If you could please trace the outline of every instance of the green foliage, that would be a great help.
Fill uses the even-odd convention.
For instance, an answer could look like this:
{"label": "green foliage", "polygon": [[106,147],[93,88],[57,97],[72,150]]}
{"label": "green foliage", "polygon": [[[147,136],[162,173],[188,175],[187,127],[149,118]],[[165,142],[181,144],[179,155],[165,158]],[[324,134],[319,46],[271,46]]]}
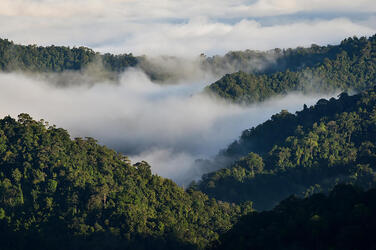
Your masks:
{"label": "green foliage", "polygon": [[[211,241],[216,249],[371,249],[376,245],[370,233],[376,230],[376,220],[370,211],[375,210],[375,190],[365,193],[347,186],[338,186],[326,197],[317,193],[330,191],[340,182],[350,183],[368,189],[376,186],[376,89],[369,88],[376,82],[375,57],[376,36],[368,38],[348,38],[337,46],[302,48],[264,52],[247,51],[229,53],[223,57],[211,57],[201,61],[203,67],[226,68],[229,62],[235,69],[244,67],[247,71],[227,75],[208,87],[208,91],[238,103],[250,103],[264,100],[272,96],[294,90],[306,92],[326,92],[341,89],[363,90],[360,94],[352,96],[342,93],[338,99],[319,100],[316,105],[293,114],[283,110],[264,123],[243,132],[241,137],[220,154],[219,158],[237,159],[230,167],[205,175],[202,181],[184,190],[171,181],[152,174],[149,164],[143,161],[132,165],[127,157],[98,144],[93,138],[71,138],[64,129],[49,126],[42,121],[35,121],[27,114],[20,114],[17,121],[9,116],[0,120],[0,238],[2,249],[46,248],[51,249],[203,249]],[[81,70],[98,61],[110,72],[122,72],[125,68],[139,65],[153,80],[173,78],[173,73],[149,69],[146,58],[136,58],[131,55],[98,54],[87,48],[20,46],[6,40],[0,40],[0,69],[4,71],[21,70],[36,72],[60,72],[66,70]],[[273,211],[248,214],[232,229],[239,217],[252,211],[253,201],[257,209],[268,209],[292,194],[307,198],[290,198],[282,202]]]}
{"label": "green foliage", "polygon": [[294,115],[283,111],[265,123],[244,132],[239,140],[222,153],[226,156],[243,156],[247,152],[252,152],[238,160],[229,168],[223,169],[204,175],[202,180],[198,185],[198,189],[217,199],[233,202],[252,200],[256,209],[269,209],[273,207],[281,200],[292,194],[302,195],[309,195],[316,192],[328,191],[335,185],[340,182],[352,183],[367,188],[375,187],[376,180],[376,88],[353,96],[341,94],[339,99],[319,100],[315,106],[302,110]]}
{"label": "green foliage", "polygon": [[93,51],[93,50],[85,47],[73,48],[51,45],[53,46],[44,47],[33,45],[24,46],[14,44],[13,42],[6,39],[0,39],[0,70],[5,71],[9,71],[18,70],[36,72],[61,72],[65,70],[82,70],[90,64],[100,60],[106,70],[117,72],[123,71],[128,67],[136,66],[139,60],[131,54],[114,55],[110,54],[106,54],[102,55]]}
{"label": "green foliage", "polygon": [[61,128],[49,127],[42,121],[34,121],[28,114],[21,114],[16,122],[11,116],[0,120],[0,221],[2,249],[25,249],[31,247],[38,249],[172,249],[180,248],[185,249],[203,248],[208,242],[217,239],[219,235],[229,229],[239,216],[253,210],[250,201],[241,206],[217,201],[198,191],[191,190],[187,192],[170,180],[152,174],[149,165],[143,161],[132,166],[126,157],[98,144],[91,138],[71,140],[69,134]]}
{"label": "green foliage", "polygon": [[376,229],[376,216],[374,212],[376,208],[376,188],[365,192],[351,186],[343,185],[338,185],[333,189],[328,196],[321,194],[317,194],[305,199],[300,199],[293,196],[283,201],[271,211],[258,213],[257,212],[251,213],[241,218],[239,222],[228,232],[221,236],[219,241],[213,243],[212,250],[229,249],[236,249],[240,250],[247,249],[308,249],[339,249],[343,250],[358,249],[374,249],[376,246],[376,241],[374,237],[374,233]]}
{"label": "green foliage", "polygon": [[340,90],[353,90],[358,91],[366,89],[376,81],[376,35],[367,39],[366,37],[345,39],[340,45],[323,47],[315,46],[306,49],[302,48],[283,50],[276,53],[276,63],[270,65],[259,71],[243,72],[228,74],[216,82],[210,85],[206,89],[207,92],[234,102],[247,104],[262,101],[273,96],[286,94],[287,92],[298,91],[309,93],[315,92],[320,93],[334,92]]}

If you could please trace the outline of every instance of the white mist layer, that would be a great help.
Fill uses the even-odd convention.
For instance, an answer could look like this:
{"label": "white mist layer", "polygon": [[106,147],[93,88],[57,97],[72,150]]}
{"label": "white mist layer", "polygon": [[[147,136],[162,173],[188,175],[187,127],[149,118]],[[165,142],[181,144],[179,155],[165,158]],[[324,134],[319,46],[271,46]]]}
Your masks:
{"label": "white mist layer", "polygon": [[314,104],[321,96],[308,96],[296,93],[248,107],[243,107],[214,99],[202,94],[198,94],[207,83],[199,82],[174,85],[159,85],[152,82],[140,70],[129,70],[123,74],[119,84],[101,83],[92,86],[82,85],[66,88],[57,88],[45,81],[30,78],[19,74],[0,74],[0,116],[10,115],[14,117],[21,113],[28,113],[35,119],[43,119],[68,130],[72,137],[91,137],[98,139],[100,143],[130,156],[133,161],[147,160],[151,165],[153,172],[167,178],[171,178],[179,184],[186,185],[191,181],[200,177],[203,172],[195,166],[194,161],[199,158],[207,158],[214,155],[238,137],[243,130],[256,125],[270,118],[270,116],[284,109],[294,112],[301,109],[304,103],[308,105]]}

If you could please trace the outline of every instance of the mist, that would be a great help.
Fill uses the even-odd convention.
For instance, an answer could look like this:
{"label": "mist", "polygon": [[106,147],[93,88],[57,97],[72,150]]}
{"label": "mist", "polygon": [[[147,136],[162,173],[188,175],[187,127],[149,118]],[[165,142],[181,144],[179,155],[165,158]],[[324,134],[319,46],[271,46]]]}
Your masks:
{"label": "mist", "polygon": [[[232,51],[227,53],[223,56],[218,55],[209,57],[203,54],[199,56],[143,56],[139,58],[139,64],[137,67],[143,71],[154,81],[161,84],[170,84],[200,82],[210,83],[220,78],[226,74],[241,71],[249,73],[258,73],[272,68],[277,65],[277,60],[281,55],[272,50],[264,52],[248,50],[243,51]],[[94,68],[99,66],[90,66],[90,68]],[[99,75],[106,75],[104,72]]]}
{"label": "mist", "polygon": [[195,164],[195,160],[199,158],[209,159],[237,138],[243,130],[256,125],[268,119],[273,114],[285,109],[294,112],[301,109],[304,104],[310,105],[314,103],[320,98],[331,96],[305,95],[298,93],[293,93],[286,96],[274,98],[263,103],[246,107],[232,104],[203,94],[202,89],[212,81],[216,80],[216,76],[208,75],[201,80],[197,77],[178,78],[177,84],[155,84],[141,69],[133,68],[122,73],[116,84],[108,80],[103,80],[99,83],[93,84],[81,84],[58,87],[51,83],[53,75],[48,78],[42,77],[38,78],[19,73],[0,73],[0,117],[10,115],[14,117],[21,113],[29,113],[35,120],[44,119],[50,123],[68,130],[72,137],[93,137],[103,144],[129,156],[133,163],[145,159],[152,167],[152,171],[158,175],[172,179],[181,185],[186,185],[193,180],[198,179],[206,170],[202,169]]}

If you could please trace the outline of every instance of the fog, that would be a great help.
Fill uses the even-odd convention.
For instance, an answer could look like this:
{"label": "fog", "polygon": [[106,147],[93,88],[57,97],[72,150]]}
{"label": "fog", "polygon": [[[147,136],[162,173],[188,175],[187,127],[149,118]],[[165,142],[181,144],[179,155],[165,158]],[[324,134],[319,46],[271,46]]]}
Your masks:
{"label": "fog", "polygon": [[[137,67],[143,71],[157,83],[166,84],[201,82],[209,83],[220,78],[226,74],[241,71],[249,73],[258,73],[270,69],[276,66],[277,60],[281,55],[272,50],[264,52],[248,50],[243,51],[231,51],[223,56],[218,55],[210,57],[203,54],[199,56],[182,57],[176,56],[144,56],[139,58],[139,63]],[[99,69],[99,63],[95,63],[94,65],[89,65],[91,78],[93,78],[91,73],[95,68]],[[108,73],[98,73],[95,75],[103,76],[108,75]],[[102,67],[101,72],[105,72]],[[84,69],[86,73],[88,70]]]}
{"label": "fog", "polygon": [[194,164],[197,158],[209,158],[217,153],[238,137],[243,130],[267,120],[271,115],[285,108],[291,112],[301,109],[304,103],[310,105],[323,96],[311,96],[295,93],[273,99],[260,104],[244,107],[213,98],[202,93],[202,89],[209,83],[216,80],[215,76],[208,75],[201,80],[193,80],[189,78],[181,78],[176,85],[154,83],[139,69],[130,69],[123,73],[116,84],[105,80],[95,84],[79,84],[66,87],[58,87],[51,83],[53,76],[45,77],[32,77],[19,73],[0,73],[0,116],[10,115],[14,117],[21,113],[29,113],[35,120],[44,119],[50,123],[68,130],[72,137],[92,137],[96,139],[102,144],[128,155],[133,162],[145,160],[151,164],[153,172],[164,177],[171,178],[181,185],[186,185],[191,181],[200,177],[204,171]]}

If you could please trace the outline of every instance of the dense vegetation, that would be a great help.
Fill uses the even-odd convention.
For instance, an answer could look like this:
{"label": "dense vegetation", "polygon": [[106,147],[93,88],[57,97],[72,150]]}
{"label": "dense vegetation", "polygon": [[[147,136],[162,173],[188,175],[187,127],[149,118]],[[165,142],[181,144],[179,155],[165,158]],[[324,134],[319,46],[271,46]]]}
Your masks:
{"label": "dense vegetation", "polygon": [[0,39],[0,70],[5,71],[10,71],[17,70],[37,72],[61,72],[67,70],[80,70],[85,68],[91,63],[98,61],[102,63],[105,69],[111,71],[120,72],[128,67],[137,65],[138,59],[131,54],[124,54],[120,55],[106,54],[102,55],[93,51],[93,50],[85,47],[73,48],[58,46],[51,46],[45,47],[33,45],[29,45],[27,46],[14,44],[13,42],[6,39]]}
{"label": "dense vegetation", "polygon": [[239,250],[252,249],[272,250],[277,249],[292,249],[296,250],[301,249],[309,250],[320,249],[346,250],[363,249],[376,249],[376,240],[374,236],[376,229],[376,188],[365,192],[351,186],[339,185],[327,196],[321,194],[317,194],[305,199],[300,199],[295,197],[291,197],[283,201],[275,208],[271,211],[263,212],[259,213],[255,212],[245,216],[227,233],[220,237],[220,241],[215,243],[213,249],[235,249]]}
{"label": "dense vegetation", "polygon": [[[222,57],[201,57],[200,61],[202,69],[215,72],[247,71],[227,75],[208,87],[208,91],[239,103],[251,103],[290,91],[317,92],[334,91],[340,89],[361,91],[356,95],[340,94],[338,99],[320,100],[312,107],[303,106],[303,110],[293,114],[283,110],[264,123],[243,132],[240,138],[219,154],[218,161],[224,159],[233,161],[229,167],[204,175],[202,180],[185,190],[170,180],[152,174],[148,163],[140,162],[132,165],[128,158],[99,144],[92,138],[76,138],[72,140],[66,130],[38,121],[23,113],[16,120],[7,116],[0,121],[0,249],[78,249],[202,249],[206,247],[221,249],[370,249],[376,247],[372,234],[376,229],[376,218],[372,212],[376,207],[376,189],[365,192],[351,186],[336,184],[345,183],[368,189],[376,187],[376,87],[372,87],[376,81],[376,35],[369,38],[350,38],[335,46],[316,46],[284,50],[231,52]],[[130,54],[117,55],[97,53],[85,47],[73,48],[52,46],[46,47],[16,45],[12,42],[0,39],[0,71],[56,72],[85,70],[92,65],[98,64],[116,75],[128,67],[140,67],[152,80],[177,79],[178,75],[162,65],[156,65],[145,57],[134,57]],[[254,212],[252,207],[261,210],[275,207],[269,212]],[[176,58],[163,58],[167,64],[175,63]],[[217,163],[202,161],[203,165]]]}
{"label": "dense vegetation", "polygon": [[20,114],[18,121],[10,117],[0,120],[0,207],[1,249],[26,249],[32,245],[34,249],[186,249],[203,248],[208,242],[217,239],[219,234],[228,230],[240,215],[251,211],[251,202],[240,206],[210,199],[203,193],[192,190],[185,191],[170,180],[152,174],[149,165],[143,161],[132,166],[127,158],[103,146],[98,145],[93,138],[71,140],[68,133],[62,129],[48,126],[42,121],[35,121],[25,114]]}
{"label": "dense vegetation", "polygon": [[[342,41],[340,45],[333,45],[323,46],[313,45],[309,48],[283,49],[276,49],[264,52],[248,50],[244,51],[232,51],[223,56],[216,56],[208,57],[202,55],[193,62],[201,71],[224,77],[207,87],[207,91],[226,99],[240,103],[250,103],[264,100],[274,95],[286,93],[293,90],[310,92],[312,91],[321,92],[352,89],[357,90],[364,90],[375,78],[375,55],[376,35],[369,38],[349,38]],[[9,71],[19,70],[31,72],[56,72],[84,70],[91,65],[98,65],[112,74],[105,76],[112,78],[129,67],[140,67],[152,80],[173,82],[178,80],[182,70],[175,67],[179,64],[181,68],[193,66],[185,63],[184,59],[171,56],[162,57],[156,60],[143,56],[135,57],[131,54],[114,55],[109,53],[101,54],[86,47],[71,48],[62,46],[53,46],[44,47],[33,45],[18,45],[6,39],[0,39],[0,71]]]}
{"label": "dense vegetation", "polygon": [[256,209],[270,209],[283,199],[292,194],[307,195],[317,192],[330,190],[333,186],[339,182],[353,183],[366,188],[374,187],[376,182],[376,88],[353,96],[342,94],[339,99],[319,100],[315,106],[303,110],[294,115],[284,111],[272,117],[272,119],[252,129],[244,131],[239,141],[232,144],[224,153],[233,156],[243,156],[230,167],[205,175],[198,186],[200,190],[218,199],[233,202],[252,200]]}
{"label": "dense vegetation", "polygon": [[275,49],[267,51],[257,51],[253,50],[237,51],[231,51],[222,56],[217,55],[210,57],[203,55],[200,56],[206,60],[203,60],[203,68],[217,72],[229,72],[242,71],[248,73],[262,74],[279,72],[288,70],[291,71],[297,71],[306,67],[312,67],[323,62],[325,58],[332,60],[341,52],[341,47],[336,45],[320,46],[312,44],[310,48],[299,47],[294,49]]}
{"label": "dense vegetation", "polygon": [[358,91],[366,89],[376,82],[376,35],[368,38],[349,38],[342,41],[340,45],[322,47],[314,45],[310,48],[300,48],[292,50],[277,50],[275,63],[268,64],[261,70],[249,73],[240,71],[232,74],[228,74],[216,82],[208,86],[206,90],[207,91],[223,98],[239,103],[248,103],[258,102],[279,94],[285,94],[291,91],[299,91],[308,93],[317,92],[323,93],[334,92],[340,90],[353,90]]}

